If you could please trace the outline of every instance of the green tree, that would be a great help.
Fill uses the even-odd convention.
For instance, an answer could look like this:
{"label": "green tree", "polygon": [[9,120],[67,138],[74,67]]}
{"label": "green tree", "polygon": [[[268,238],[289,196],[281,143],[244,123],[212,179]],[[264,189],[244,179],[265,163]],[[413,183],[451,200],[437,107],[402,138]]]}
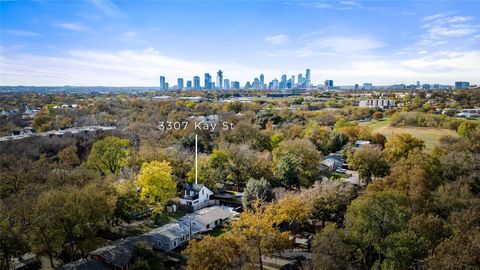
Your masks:
{"label": "green tree", "polygon": [[297,188],[300,183],[299,178],[300,169],[299,171],[299,162],[296,156],[291,154],[287,154],[281,157],[277,166],[276,175],[277,179],[282,183],[290,188],[293,186],[297,186]]}
{"label": "green tree", "polygon": [[343,270],[350,269],[349,259],[353,250],[351,246],[345,241],[345,237],[343,232],[335,227],[335,224],[330,224],[315,236],[315,248],[313,252],[313,269],[318,270]]}
{"label": "green tree", "polygon": [[260,200],[263,202],[270,202],[273,198],[272,187],[268,181],[263,178],[259,180],[254,179],[250,179],[247,183],[243,193],[242,202],[244,208],[249,208],[255,201]]}
{"label": "green tree", "polygon": [[407,198],[404,193],[394,190],[385,190],[387,191],[369,192],[353,201],[347,211],[345,222],[348,233],[347,234],[348,240],[355,245],[362,255],[362,261],[365,268],[370,270],[376,261],[381,264],[384,260],[388,245],[386,241],[387,237],[392,234],[401,231],[409,219],[411,212]]}
{"label": "green tree", "polygon": [[358,171],[361,178],[365,180],[366,184],[370,184],[372,177],[382,177],[388,174],[389,168],[387,161],[383,152],[380,148],[374,145],[364,145],[358,149],[349,156],[348,161],[349,164],[353,169]]}
{"label": "green tree", "polygon": [[305,127],[305,128],[302,133],[302,137],[310,140],[316,147],[316,148],[324,154],[328,154],[330,152],[332,143],[330,138],[331,132],[329,128],[327,127],[323,127],[318,124],[318,122],[312,121]]}
{"label": "green tree", "polygon": [[309,140],[305,139],[295,139],[293,140],[285,140],[280,143],[278,147],[274,149],[273,154],[273,158],[274,162],[278,167],[282,160],[286,155],[290,155],[295,157],[298,161],[299,177],[300,183],[304,186],[309,186],[316,180],[320,179],[320,164],[322,157],[322,155]]}
{"label": "green tree", "polygon": [[86,166],[97,170],[103,175],[113,174],[117,173],[125,166],[130,153],[129,140],[111,136],[105,138],[94,143],[92,147],[91,151],[86,162]]}
{"label": "green tree", "polygon": [[428,248],[426,240],[423,238],[410,231],[400,231],[389,235],[385,240],[385,260],[382,264],[382,268],[389,269],[420,269],[425,268],[424,260],[428,254]]}
{"label": "green tree", "polygon": [[143,163],[138,177],[138,183],[141,188],[141,198],[148,201],[151,204],[155,204],[157,210],[161,211],[168,201],[175,196],[176,188],[176,183],[173,179],[171,165],[167,162],[152,161]]}
{"label": "green tree", "polygon": [[478,123],[471,121],[465,121],[458,127],[457,131],[461,136],[465,138],[469,138],[471,135],[471,133],[475,131],[480,129],[480,125]]}

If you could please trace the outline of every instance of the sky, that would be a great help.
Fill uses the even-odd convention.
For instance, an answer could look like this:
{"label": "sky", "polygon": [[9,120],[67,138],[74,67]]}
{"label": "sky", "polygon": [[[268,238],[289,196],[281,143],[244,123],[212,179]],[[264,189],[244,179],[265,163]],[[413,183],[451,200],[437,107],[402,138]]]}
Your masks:
{"label": "sky", "polygon": [[311,68],[312,84],[319,84],[328,79],[334,80],[335,85],[350,85],[367,82],[379,85],[402,83],[413,84],[417,81],[452,85],[456,81],[469,81],[473,84],[480,84],[480,1],[276,1],[271,0],[243,1],[123,1],[84,0],[62,1],[55,0],[14,1],[0,1],[0,85],[59,86],[65,85],[88,86],[158,86],[160,74],[165,76],[170,85],[174,85],[179,76],[191,81],[193,76],[199,75],[203,86],[204,73],[209,72],[214,80],[219,69],[224,70],[224,78],[240,81],[242,85],[263,73],[266,80],[305,73],[305,68]]}

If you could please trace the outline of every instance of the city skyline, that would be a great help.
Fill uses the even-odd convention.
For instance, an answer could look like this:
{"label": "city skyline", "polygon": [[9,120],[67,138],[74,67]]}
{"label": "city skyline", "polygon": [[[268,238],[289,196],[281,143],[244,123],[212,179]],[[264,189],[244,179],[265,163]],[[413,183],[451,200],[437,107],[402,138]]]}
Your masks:
{"label": "city skyline", "polygon": [[171,78],[200,76],[206,69],[210,72],[212,85],[226,82],[217,80],[216,72],[219,68],[228,72],[228,80],[253,83],[252,74],[264,74],[266,84],[275,77],[281,82],[281,74],[298,77],[306,65],[312,69],[311,83],[317,85],[331,79],[339,85],[352,85],[369,81],[375,85],[408,84],[417,81],[442,84],[452,84],[456,81],[466,81],[480,85],[480,24],[476,12],[480,7],[480,3],[473,1],[411,1],[403,2],[369,1],[260,1],[256,2],[232,1],[141,2],[89,0],[90,1],[57,2],[47,1],[1,2],[0,55],[0,85],[56,86],[61,85],[90,86],[157,86],[159,74]]}

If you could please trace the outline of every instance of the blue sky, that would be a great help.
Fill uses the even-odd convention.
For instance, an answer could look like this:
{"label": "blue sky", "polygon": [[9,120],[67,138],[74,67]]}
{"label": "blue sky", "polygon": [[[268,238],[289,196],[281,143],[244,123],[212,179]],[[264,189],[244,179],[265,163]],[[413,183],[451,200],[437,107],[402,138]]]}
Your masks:
{"label": "blue sky", "polygon": [[177,77],[191,78],[208,72],[213,75],[221,68],[226,78],[244,83],[263,73],[268,81],[283,74],[296,75],[310,67],[312,71],[312,82],[316,84],[332,78],[336,85],[351,85],[356,83],[371,82],[375,84],[414,83],[419,80],[423,83],[453,84],[454,80],[465,80],[480,84],[480,3],[475,1],[200,1],[57,1],[39,0],[35,1],[0,1],[0,85],[67,85],[154,86],[158,84],[158,75],[165,75],[170,84],[174,84]]}

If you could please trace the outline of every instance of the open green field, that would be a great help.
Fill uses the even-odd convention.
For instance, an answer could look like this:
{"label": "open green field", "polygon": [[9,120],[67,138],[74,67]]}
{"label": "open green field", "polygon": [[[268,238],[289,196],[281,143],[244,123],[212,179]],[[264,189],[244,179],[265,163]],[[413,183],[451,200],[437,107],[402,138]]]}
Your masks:
{"label": "open green field", "polygon": [[388,140],[393,134],[400,133],[408,133],[415,137],[424,141],[427,149],[431,149],[439,143],[439,139],[443,136],[448,135],[456,137],[459,136],[455,131],[447,129],[440,128],[418,127],[392,127],[389,120],[385,120],[383,121],[372,121],[368,124],[373,132],[383,134]]}

